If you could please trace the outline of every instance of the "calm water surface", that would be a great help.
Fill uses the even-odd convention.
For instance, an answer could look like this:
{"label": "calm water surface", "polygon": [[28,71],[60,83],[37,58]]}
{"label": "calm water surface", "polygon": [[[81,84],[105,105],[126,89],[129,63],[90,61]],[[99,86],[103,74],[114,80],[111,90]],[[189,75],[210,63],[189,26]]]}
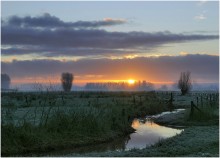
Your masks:
{"label": "calm water surface", "polygon": [[125,149],[128,150],[134,148],[136,148],[141,149],[154,144],[158,142],[159,140],[171,137],[177,135],[175,134],[180,134],[183,130],[171,128],[169,127],[161,126],[151,121],[147,120],[146,121],[144,120],[134,119],[132,126],[137,131],[134,133],[130,134],[130,138],[125,146]]}

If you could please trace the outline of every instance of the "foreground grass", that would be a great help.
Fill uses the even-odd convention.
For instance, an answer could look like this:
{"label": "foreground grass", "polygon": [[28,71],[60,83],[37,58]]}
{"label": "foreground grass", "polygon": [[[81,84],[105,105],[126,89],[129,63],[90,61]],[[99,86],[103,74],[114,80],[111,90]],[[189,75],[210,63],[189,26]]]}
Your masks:
{"label": "foreground grass", "polygon": [[[86,111],[82,111],[78,113],[71,112],[67,114],[59,111],[52,116],[46,124],[41,124],[37,126],[32,125],[31,123],[25,122],[20,126],[16,126],[11,124],[2,125],[2,156],[14,155],[19,154],[24,154],[30,152],[40,152],[52,150],[61,149],[69,146],[76,147],[108,141],[114,138],[133,132],[132,128],[130,126],[129,122],[125,119],[123,115],[117,114],[118,111],[114,111],[114,115],[111,116],[109,111],[102,111],[102,113],[99,111],[90,111],[86,113]],[[122,121],[114,121],[114,116],[115,116]]]}
{"label": "foreground grass", "polygon": [[[134,117],[147,115],[148,114],[155,114],[167,110],[167,107],[159,100],[154,92],[130,93],[89,93],[82,92],[84,93],[70,93],[66,94],[52,93],[40,94],[42,93],[32,93],[26,94],[20,93],[12,94],[10,93],[2,95],[3,100],[2,105],[6,113],[2,119],[1,130],[1,156],[22,156],[27,155],[30,153],[40,153],[53,150],[59,150],[70,147],[75,148],[110,141],[132,132],[131,123]],[[14,120],[15,116],[14,112],[19,109],[26,110],[20,120]],[[36,110],[41,107],[42,111]],[[35,118],[32,120],[31,116]]]}
{"label": "foreground grass", "polygon": [[93,153],[92,153],[81,155],[74,154],[66,155],[64,156],[87,156],[98,157],[96,156],[115,157],[177,157],[175,156],[182,157],[205,157],[209,156],[214,157],[219,157],[219,126],[217,125],[213,125],[209,126],[194,126],[186,128],[182,133],[176,136],[159,142],[153,146],[145,149],[139,150],[141,149],[134,149],[130,151],[117,152]]}

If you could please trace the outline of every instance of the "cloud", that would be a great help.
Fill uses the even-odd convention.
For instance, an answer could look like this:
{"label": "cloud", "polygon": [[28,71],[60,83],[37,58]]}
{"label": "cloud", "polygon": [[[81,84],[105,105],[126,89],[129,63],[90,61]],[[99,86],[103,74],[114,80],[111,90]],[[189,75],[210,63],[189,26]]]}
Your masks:
{"label": "cloud", "polygon": [[216,35],[192,35],[176,34],[169,32],[155,32],[151,33],[145,32],[127,32],[129,33],[121,32],[108,32],[104,30],[86,30],[82,29],[78,30],[61,29],[55,30],[37,30],[29,28],[18,28],[8,26],[6,27],[2,26],[2,44],[10,44],[33,45],[39,45],[43,46],[45,45],[58,47],[56,46],[67,47],[65,46],[74,47],[79,47],[114,48],[118,48],[135,47],[156,44],[175,42],[187,41],[198,40],[212,39],[216,39],[219,37]]}
{"label": "cloud", "polygon": [[190,53],[186,52],[183,52],[183,51],[179,53],[180,55],[185,56],[183,55],[188,55]]}
{"label": "cloud", "polygon": [[107,18],[102,19],[106,22],[118,24],[116,23],[121,24],[128,22],[124,19],[119,19]]}
{"label": "cloud", "polygon": [[217,30],[196,30],[192,31],[186,31],[182,33],[187,34],[193,34],[191,33],[196,34],[217,34],[220,32]]}
{"label": "cloud", "polygon": [[18,56],[21,55],[27,55],[34,54],[39,56],[50,57],[55,57],[64,56],[68,57],[81,56],[95,56],[102,55],[103,56],[119,55],[117,54],[124,55],[136,53],[141,53],[140,51],[129,49],[114,49],[94,48],[71,48],[67,47],[67,48],[58,47],[40,46],[15,46],[13,47],[5,48],[1,48],[1,54],[5,56],[9,56],[14,55]]}
{"label": "cloud", "polygon": [[60,27],[69,28],[94,28],[106,26],[110,26],[123,24],[127,22],[127,21],[123,19],[119,19],[105,18],[104,20],[96,21],[85,21],[69,22],[65,22],[61,20],[58,17],[54,16],[49,15],[51,14],[45,13],[44,15],[36,17],[27,16],[25,17],[12,16],[7,19],[9,20],[3,20],[3,24],[11,26],[22,27],[30,27],[53,28],[62,28]]}
{"label": "cloud", "polygon": [[207,0],[200,0],[197,4],[198,6],[202,6],[208,2]]}
{"label": "cloud", "polygon": [[[112,49],[112,53],[117,49],[135,49],[139,50],[155,48],[163,44],[169,43],[190,41],[197,40],[203,40],[218,39],[218,35],[198,35],[193,34],[189,35],[181,34],[176,34],[169,32],[155,32],[151,33],[145,32],[108,32],[104,30],[89,29],[60,29],[52,30],[44,29],[42,30],[30,28],[26,28],[10,26],[2,26],[2,46],[9,45],[13,50],[9,51],[2,48],[3,54],[9,53],[16,54],[16,47],[19,46],[25,48],[24,52],[30,54],[31,52],[34,53],[32,50],[36,51],[36,47],[39,49],[38,53],[44,49],[49,53],[53,54],[55,49],[59,50],[61,54],[67,49],[89,49],[94,51],[96,49]],[[17,55],[24,54],[17,50]],[[52,51],[47,51],[50,49]]]}
{"label": "cloud", "polygon": [[108,59],[87,59],[76,61],[45,60],[37,60],[17,61],[15,60],[11,62],[1,62],[2,66],[2,72],[11,75],[12,80],[18,78],[32,77],[33,79],[36,77],[46,77],[50,75],[57,76],[58,81],[62,72],[71,72],[77,76],[81,76],[90,74],[95,75],[101,75],[103,79],[126,79],[132,77],[139,79],[145,79],[150,81],[163,82],[177,81],[179,77],[180,72],[185,71],[191,71],[193,80],[206,82],[219,82],[219,56],[201,55],[185,55],[183,56],[162,56],[157,58],[151,57],[141,57],[130,59],[118,59],[114,60]]}
{"label": "cloud", "polygon": [[195,15],[194,19],[199,20],[204,20],[208,18],[203,14],[201,14],[196,16]]}

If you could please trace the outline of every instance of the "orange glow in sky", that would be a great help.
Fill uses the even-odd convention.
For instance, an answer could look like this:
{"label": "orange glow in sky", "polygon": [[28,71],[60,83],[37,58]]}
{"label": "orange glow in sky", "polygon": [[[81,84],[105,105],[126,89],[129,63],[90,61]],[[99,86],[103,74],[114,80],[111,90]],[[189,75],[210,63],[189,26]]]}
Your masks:
{"label": "orange glow in sky", "polygon": [[134,84],[135,82],[135,80],[131,79],[129,79],[128,82],[130,84]]}

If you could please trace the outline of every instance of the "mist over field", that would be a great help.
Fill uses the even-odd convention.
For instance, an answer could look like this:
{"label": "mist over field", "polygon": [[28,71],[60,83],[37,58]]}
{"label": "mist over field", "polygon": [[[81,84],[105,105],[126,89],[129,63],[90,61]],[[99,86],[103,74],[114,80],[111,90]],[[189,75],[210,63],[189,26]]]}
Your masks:
{"label": "mist over field", "polygon": [[[11,86],[12,89],[16,89],[20,91],[28,92],[33,91],[46,91],[50,86],[55,91],[60,91],[62,90],[62,86],[59,84],[41,84],[43,88],[39,89],[39,84],[31,83],[30,84],[26,84],[12,85]],[[217,83],[194,83],[192,86],[192,90],[195,91],[219,91],[219,84]],[[157,91],[179,91],[177,85],[173,84],[169,85],[161,84],[154,84],[154,85],[153,89],[146,89],[146,91],[156,90]],[[84,86],[78,86],[73,84],[72,88],[70,89],[73,91],[96,91],[94,90],[101,91],[111,91],[111,90],[106,89],[106,90],[95,88],[97,89],[89,89]],[[112,91],[121,91],[126,90],[124,89],[113,89]],[[138,91],[138,89],[132,89],[130,90],[137,91]],[[164,87],[165,85],[165,89]]]}

